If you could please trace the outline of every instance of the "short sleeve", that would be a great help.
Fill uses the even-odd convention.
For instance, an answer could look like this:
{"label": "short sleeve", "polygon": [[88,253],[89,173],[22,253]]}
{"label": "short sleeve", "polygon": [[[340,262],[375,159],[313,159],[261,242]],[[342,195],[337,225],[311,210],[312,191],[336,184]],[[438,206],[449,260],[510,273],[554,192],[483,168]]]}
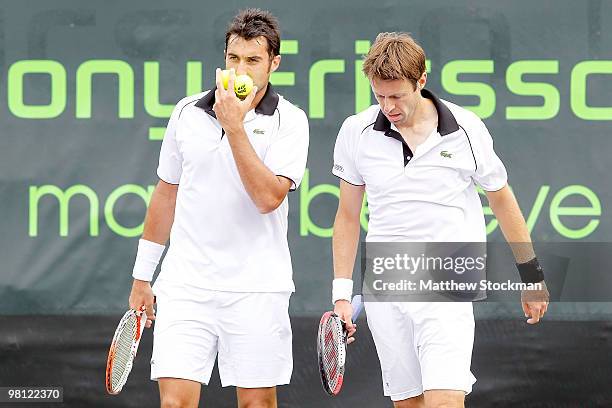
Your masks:
{"label": "short sleeve", "polygon": [[357,170],[356,161],[358,142],[360,134],[351,123],[351,118],[349,117],[344,122],[338,134],[335,145],[334,152],[334,162],[332,170],[332,174],[353,185],[363,185],[366,184]]}
{"label": "short sleeve", "polygon": [[473,177],[474,181],[486,191],[497,191],[503,188],[507,183],[507,174],[505,166],[494,151],[492,138],[484,123],[478,118],[478,122],[474,130],[469,135],[476,162],[476,169]]}
{"label": "short sleeve", "polygon": [[294,191],[299,187],[305,171],[308,153],[309,141],[309,129],[308,120],[305,113],[300,109],[296,108],[297,113],[291,112],[282,112],[280,127],[276,139],[272,141],[264,158],[264,163],[274,174],[288,178],[293,182],[290,191]]}
{"label": "short sleeve", "polygon": [[176,131],[180,114],[185,105],[184,103],[179,102],[174,109],[168,122],[162,143],[159,158],[159,162],[157,170],[157,174],[160,179],[171,184],[178,184],[182,173],[182,156],[178,148],[176,137]]}

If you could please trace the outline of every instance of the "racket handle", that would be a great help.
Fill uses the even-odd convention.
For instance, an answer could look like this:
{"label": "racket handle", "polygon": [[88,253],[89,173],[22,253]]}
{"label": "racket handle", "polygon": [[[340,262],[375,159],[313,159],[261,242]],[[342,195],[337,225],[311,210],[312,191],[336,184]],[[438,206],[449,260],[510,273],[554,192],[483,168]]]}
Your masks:
{"label": "racket handle", "polygon": [[358,295],[353,296],[351,303],[353,308],[352,321],[355,322],[358,318],[363,308],[362,295],[358,294]]}

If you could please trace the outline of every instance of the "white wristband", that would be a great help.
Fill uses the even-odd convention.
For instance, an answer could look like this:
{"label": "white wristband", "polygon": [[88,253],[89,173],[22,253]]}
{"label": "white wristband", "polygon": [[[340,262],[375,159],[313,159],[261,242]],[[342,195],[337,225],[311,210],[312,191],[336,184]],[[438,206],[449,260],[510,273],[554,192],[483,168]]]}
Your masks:
{"label": "white wristband", "polygon": [[133,278],[145,281],[151,281],[161,257],[165,249],[165,246],[157,243],[142,239],[140,239],[139,242],[136,258],[132,274]]}
{"label": "white wristband", "polygon": [[353,282],[351,279],[343,278],[335,278],[332,283],[332,303],[334,303],[338,300],[346,300],[350,302],[352,296]]}

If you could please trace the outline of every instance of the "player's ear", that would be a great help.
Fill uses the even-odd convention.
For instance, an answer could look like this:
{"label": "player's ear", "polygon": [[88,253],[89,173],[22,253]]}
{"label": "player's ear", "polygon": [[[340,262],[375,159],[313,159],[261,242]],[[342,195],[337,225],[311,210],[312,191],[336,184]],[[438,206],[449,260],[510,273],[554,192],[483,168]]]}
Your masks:
{"label": "player's ear", "polygon": [[276,55],[271,59],[270,68],[270,72],[273,72],[277,70],[280,64],[281,60],[281,55]]}
{"label": "player's ear", "polygon": [[426,84],[427,80],[427,72],[423,72],[423,73],[417,82],[417,87],[419,90],[424,88]]}

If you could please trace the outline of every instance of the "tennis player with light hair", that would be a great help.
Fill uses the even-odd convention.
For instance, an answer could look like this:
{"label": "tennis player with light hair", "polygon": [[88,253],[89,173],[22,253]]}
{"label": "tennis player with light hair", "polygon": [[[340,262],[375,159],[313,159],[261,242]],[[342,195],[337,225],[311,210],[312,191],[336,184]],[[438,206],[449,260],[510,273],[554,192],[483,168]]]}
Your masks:
{"label": "tennis player with light hair", "polygon": [[[441,99],[425,88],[427,78],[424,51],[408,33],[380,33],[365,58],[363,70],[369,79],[378,104],[346,119],[339,132],[335,146],[333,173],[340,178],[340,200],[334,225],[333,248],[334,279],[332,296],[336,314],[346,321],[350,336],[356,331],[351,316],[352,274],[360,232],[360,212],[365,191],[368,199],[369,221],[366,242],[486,242],[485,220],[476,186],[483,189],[505,237],[512,247],[523,283],[542,283],[542,290],[525,293],[535,297],[522,299],[522,305],[528,324],[537,323],[547,310],[548,298],[542,271],[533,252],[527,227],[514,195],[508,186],[506,169],[494,151],[492,139],[485,125],[474,113]],[[474,331],[472,302],[365,302],[367,320],[374,339],[381,366],[384,394],[392,399],[395,407],[463,407],[465,395],[471,391],[475,379],[470,370]],[[512,243],[528,243],[517,247]]]}
{"label": "tennis player with light hair", "polygon": [[[309,140],[308,122],[305,113],[276,93],[269,83],[270,76],[280,65],[280,36],[277,19],[266,11],[248,9],[240,12],[231,22],[225,36],[225,66],[233,70],[225,90],[221,72],[217,68],[216,89],[182,99],[176,106],[169,121],[161,148],[157,173],[160,178],[149,206],[133,272],[134,279],[129,304],[134,310],[146,305],[147,315],[156,320],[150,378],[159,382],[161,407],[198,407],[202,383],[207,385],[217,356],[222,386],[237,386],[238,407],[277,407],[275,386],[289,383],[292,372],[292,335],[288,312],[289,297],[294,290],[291,261],[287,240],[288,192],[297,189],[305,170]],[[233,92],[235,75],[248,74],[255,81],[253,90],[243,101]],[[153,289],[149,285],[169,237],[170,244]],[[152,309],[156,294],[157,317]]]}

